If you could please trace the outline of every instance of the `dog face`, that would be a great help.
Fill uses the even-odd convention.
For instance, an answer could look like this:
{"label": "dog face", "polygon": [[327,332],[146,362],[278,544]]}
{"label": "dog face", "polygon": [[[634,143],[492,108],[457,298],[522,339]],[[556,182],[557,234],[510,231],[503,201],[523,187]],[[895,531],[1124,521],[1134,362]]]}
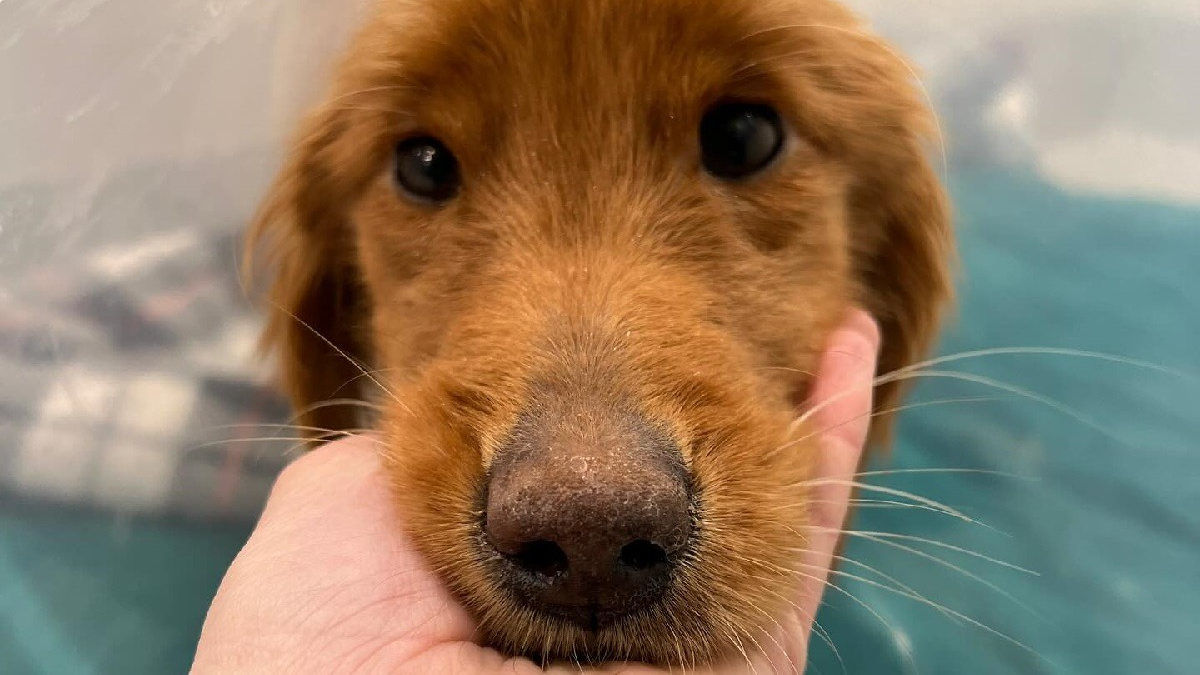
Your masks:
{"label": "dog face", "polygon": [[[267,345],[282,353],[284,383],[306,425],[338,432],[364,424],[351,408],[321,404],[335,398],[373,398],[398,501],[413,539],[497,646],[512,653],[675,662],[712,659],[772,624],[799,580],[813,443],[793,424],[826,337],[852,304],[872,310],[883,330],[882,370],[905,366],[925,353],[948,294],[946,265],[951,243],[941,190],[923,155],[927,118],[904,63],[830,0],[447,0],[436,2],[383,1],[351,48],[325,101],[307,121],[251,235],[272,262]],[[894,406],[897,388],[883,385],[876,405]]]}

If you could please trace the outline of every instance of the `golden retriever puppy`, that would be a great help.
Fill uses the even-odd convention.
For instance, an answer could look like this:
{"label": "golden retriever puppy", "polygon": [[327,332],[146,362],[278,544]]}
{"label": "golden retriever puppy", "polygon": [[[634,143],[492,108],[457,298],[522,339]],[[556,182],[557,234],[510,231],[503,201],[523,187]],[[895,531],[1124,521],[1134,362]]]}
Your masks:
{"label": "golden retriever puppy", "polygon": [[[249,238],[269,285],[265,344],[282,357],[282,381],[302,421],[317,435],[367,428],[380,434],[400,511],[418,548],[479,622],[488,641],[508,653],[587,659],[635,659],[666,664],[714,659],[770,626],[803,576],[797,553],[805,547],[813,430],[793,423],[807,398],[813,367],[830,331],[854,304],[871,310],[883,330],[881,372],[903,367],[926,354],[948,296],[952,236],[942,189],[926,157],[930,118],[904,62],[833,0],[382,0],[350,47],[324,100],[304,123]],[[879,410],[895,406],[900,387],[888,382],[875,391]],[[877,442],[887,434],[883,415],[872,432]]]}

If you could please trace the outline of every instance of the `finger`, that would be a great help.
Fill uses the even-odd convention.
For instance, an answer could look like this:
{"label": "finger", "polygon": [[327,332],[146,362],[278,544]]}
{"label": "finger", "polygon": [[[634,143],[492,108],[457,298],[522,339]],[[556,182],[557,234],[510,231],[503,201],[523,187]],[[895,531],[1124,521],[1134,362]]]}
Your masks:
{"label": "finger", "polygon": [[842,527],[847,511],[851,490],[848,484],[856,472],[867,436],[872,405],[872,387],[880,341],[880,332],[874,320],[862,310],[854,310],[831,337],[818,369],[812,403],[814,411],[811,428],[818,433],[819,454],[814,477],[815,486],[810,496],[813,505],[810,538],[802,561],[805,578],[797,605],[796,630],[800,637],[801,653],[791,655],[794,663],[801,659],[825,588],[838,539],[837,531]]}
{"label": "finger", "polygon": [[864,445],[869,426],[872,395],[872,387],[881,337],[879,329],[873,318],[863,310],[853,309],[831,337],[818,367],[811,403],[813,407],[813,428],[822,431],[826,436],[840,440],[844,445],[852,448]]}

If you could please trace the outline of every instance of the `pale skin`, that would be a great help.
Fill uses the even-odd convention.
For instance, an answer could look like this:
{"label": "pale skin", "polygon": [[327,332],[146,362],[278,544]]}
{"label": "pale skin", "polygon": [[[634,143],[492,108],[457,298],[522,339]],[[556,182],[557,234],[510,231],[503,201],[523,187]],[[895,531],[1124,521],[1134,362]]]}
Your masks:
{"label": "pale skin", "polygon": [[[480,644],[472,620],[428,569],[405,535],[403,523],[394,509],[374,438],[354,437],[332,443],[303,456],[282,473],[273,490],[259,524],[229,570],[211,606],[197,650],[191,674],[320,675],[495,673],[517,674],[545,672],[531,661],[507,658]],[[811,402],[811,427],[822,432],[813,498],[815,523],[803,564],[810,572],[791,611],[764,646],[765,653],[740,656],[703,672],[719,675],[738,673],[803,673],[812,624],[826,583],[836,541],[846,515],[850,488],[867,434],[871,405],[871,385],[880,339],[876,323],[858,310],[851,313],[831,338],[819,368]],[[597,671],[643,675],[670,672],[624,663]],[[580,673],[579,666],[565,665],[562,673]]]}

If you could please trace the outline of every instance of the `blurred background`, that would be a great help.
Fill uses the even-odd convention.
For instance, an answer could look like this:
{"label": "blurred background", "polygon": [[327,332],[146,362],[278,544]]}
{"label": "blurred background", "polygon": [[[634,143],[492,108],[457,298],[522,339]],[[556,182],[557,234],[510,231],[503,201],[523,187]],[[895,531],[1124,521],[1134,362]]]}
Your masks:
{"label": "blurred background", "polygon": [[[883,502],[862,510],[837,591],[828,592],[813,650],[814,674],[1194,674],[1194,645],[1200,631],[1200,144],[1200,2],[1176,0],[850,0],[918,65],[947,137],[945,172],[956,202],[963,260],[961,307],[940,348],[942,355],[1013,346],[1119,355],[1125,363],[1065,352],[968,355],[937,367],[949,375],[922,382],[901,426],[899,448],[879,470],[967,469],[872,475],[871,483],[940,501],[970,516],[971,522]],[[267,424],[288,417],[252,356],[257,321],[235,279],[237,238],[279,158],[281,138],[321,83],[329,59],[356,21],[362,0],[0,0],[0,674],[186,673],[207,605],[295,441]],[[880,502],[911,500],[880,492]]]}

